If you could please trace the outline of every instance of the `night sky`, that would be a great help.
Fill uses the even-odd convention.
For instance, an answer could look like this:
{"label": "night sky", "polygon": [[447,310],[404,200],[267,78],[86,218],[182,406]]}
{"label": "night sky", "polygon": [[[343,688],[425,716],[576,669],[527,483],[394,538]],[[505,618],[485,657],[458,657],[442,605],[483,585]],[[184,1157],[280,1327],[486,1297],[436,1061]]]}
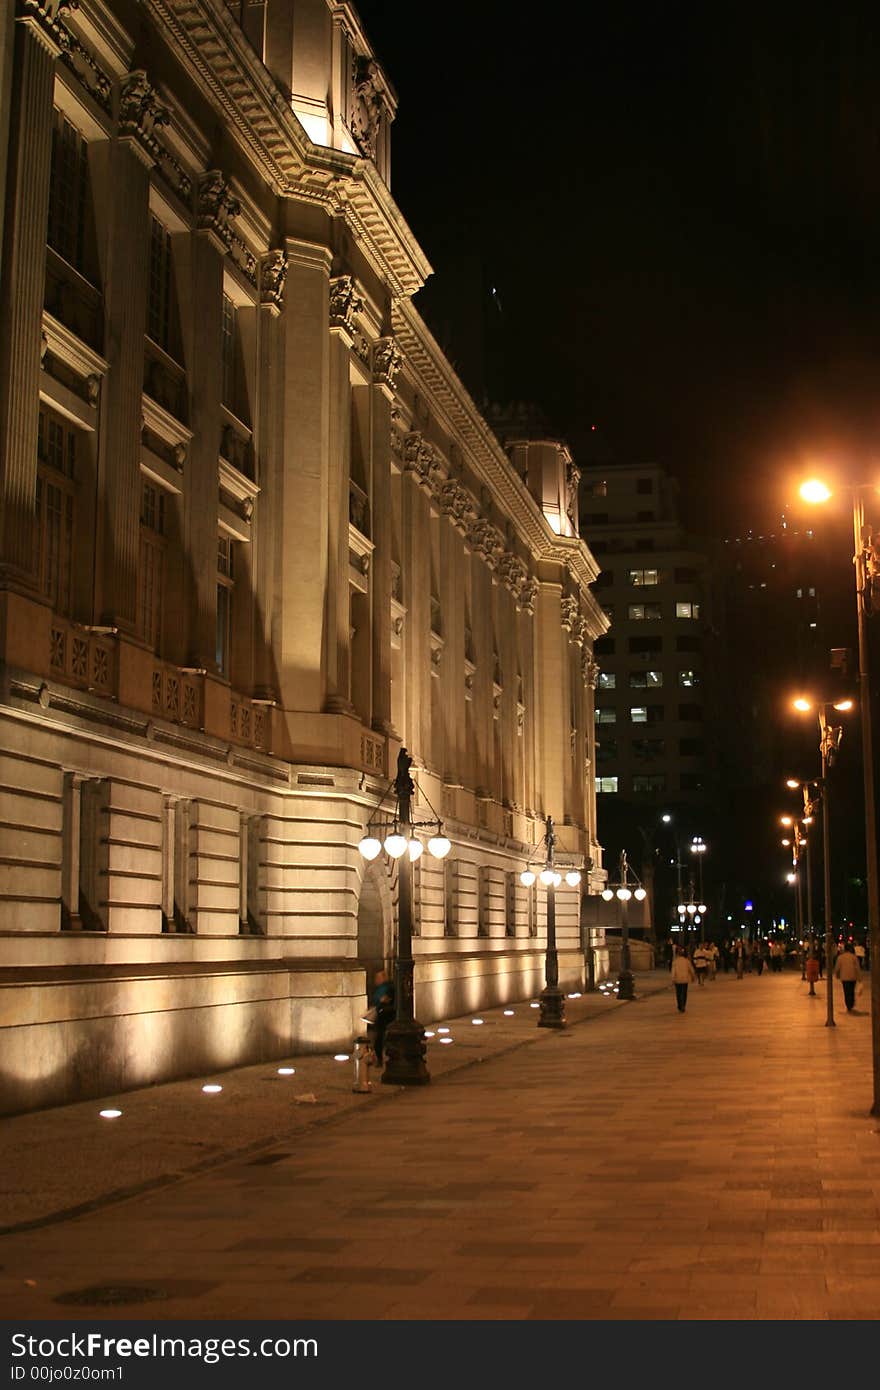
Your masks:
{"label": "night sky", "polygon": [[[581,461],[660,461],[681,480],[687,519],[695,529],[723,535],[745,526],[770,530],[785,495],[767,486],[809,455],[868,460],[880,438],[880,265],[880,13],[874,8],[650,4],[535,8],[531,23],[510,3],[405,4],[398,0],[361,0],[358,11],[400,101],[392,145],[392,191],[436,271],[415,301],[476,399],[534,400]],[[866,476],[866,462],[852,462],[853,476]]]}

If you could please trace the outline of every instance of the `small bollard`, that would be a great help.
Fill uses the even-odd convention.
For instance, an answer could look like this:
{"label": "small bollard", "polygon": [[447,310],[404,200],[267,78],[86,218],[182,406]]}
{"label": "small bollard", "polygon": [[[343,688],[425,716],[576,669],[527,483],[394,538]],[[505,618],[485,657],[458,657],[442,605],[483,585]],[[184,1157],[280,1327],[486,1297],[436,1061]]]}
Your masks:
{"label": "small bollard", "polygon": [[364,1036],[355,1037],[353,1054],[355,1071],[354,1083],[352,1089],[354,1093],[370,1093],[372,1088],[369,1079],[369,1069],[371,1050],[368,1038]]}

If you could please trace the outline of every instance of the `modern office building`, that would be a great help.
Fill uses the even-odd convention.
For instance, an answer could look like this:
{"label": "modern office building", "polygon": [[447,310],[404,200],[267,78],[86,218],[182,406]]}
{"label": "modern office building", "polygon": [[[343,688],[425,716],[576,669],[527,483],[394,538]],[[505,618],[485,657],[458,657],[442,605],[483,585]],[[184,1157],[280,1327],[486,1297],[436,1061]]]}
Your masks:
{"label": "modern office building", "polygon": [[[356,850],[367,824],[394,811],[385,797],[401,743],[415,756],[417,819],[441,819],[453,847],[447,859],[415,864],[416,1009],[421,1019],[535,993],[544,982],[545,892],[519,883],[527,860],[541,860],[546,816],[555,817],[560,861],[601,867],[594,802],[593,642],[607,624],[590,588],[599,569],[578,533],[577,470],[564,447],[551,442],[505,454],[411,302],[431,269],[390,193],[390,136],[397,100],[350,3],[308,0],[226,5],[220,0],[21,0],[6,8],[0,62],[11,78],[0,126],[5,205],[0,348],[0,762],[0,1023],[3,1108],[24,1108],[349,1041],[360,1025],[367,972],[393,956],[397,872],[384,855],[368,866]],[[583,979],[579,890],[556,895],[561,979]]]}
{"label": "modern office building", "polygon": [[694,545],[679,521],[675,481],[658,464],[589,466],[581,479],[581,527],[602,569],[594,588],[610,626],[595,648],[599,668],[596,696],[596,782],[600,835],[609,865],[623,848],[650,888],[656,932],[666,934],[673,895],[688,892],[690,875],[697,867],[687,851],[693,834],[709,835],[716,788],[717,764],[716,726],[712,719],[717,675],[713,658],[717,637],[713,619],[710,573],[705,550]]}

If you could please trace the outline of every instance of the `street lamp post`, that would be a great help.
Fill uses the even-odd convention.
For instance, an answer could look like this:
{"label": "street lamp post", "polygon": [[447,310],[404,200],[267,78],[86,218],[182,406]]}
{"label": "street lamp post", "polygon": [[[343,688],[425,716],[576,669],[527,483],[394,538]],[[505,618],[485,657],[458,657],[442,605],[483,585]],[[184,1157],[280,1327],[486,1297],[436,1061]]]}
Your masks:
{"label": "street lamp post", "polygon": [[[868,484],[850,486],[853,513],[854,569],[858,632],[859,687],[861,717],[868,923],[871,964],[873,1100],[871,1114],[880,1115],[880,885],[876,823],[870,666],[867,617],[877,612],[875,595],[880,574],[879,558],[872,531],[865,523],[864,494]],[[831,490],[815,478],[800,487],[801,496],[808,502],[826,502],[831,495]]]}
{"label": "street lamp post", "polygon": [[[835,1027],[833,999],[833,976],[832,972],[833,934],[831,894],[830,845],[829,770],[841,741],[843,727],[833,723],[829,717],[829,710],[845,711],[851,709],[853,702],[847,698],[833,702],[820,702],[817,708],[820,737],[820,779],[819,783],[822,809],[823,877],[825,924],[825,965],[827,980],[827,999],[826,1026]],[[814,708],[814,703],[804,697],[794,700],[794,707],[800,711],[807,711]],[[812,805],[805,796],[805,805],[809,804],[812,812]]]}
{"label": "street lamp post", "polygon": [[835,1027],[833,996],[833,942],[830,859],[830,805],[828,781],[829,758],[835,733],[834,727],[827,722],[826,706],[819,711],[822,800],[823,882],[824,893],[826,992],[827,997],[826,1026]]}
{"label": "street lamp post", "polygon": [[415,831],[431,827],[434,832],[427,845],[429,853],[436,858],[444,858],[451,847],[439,819],[415,823],[412,818],[412,799],[416,790],[410,774],[413,760],[405,748],[401,748],[398,757],[396,778],[381,799],[375,815],[392,789],[395,797],[395,811],[383,843],[371,830],[372,818],[358,847],[362,856],[369,861],[375,859],[382,849],[399,864],[398,879],[398,929],[394,973],[395,995],[395,1018],[385,1033],[386,1062],[381,1079],[384,1084],[407,1085],[426,1084],[431,1079],[425,1061],[426,1048],[423,1027],[414,1016],[414,963],[412,951],[412,863],[422,855],[424,845]]}
{"label": "street lamp post", "polygon": [[[603,900],[610,901],[616,896],[620,904],[621,916],[621,966],[618,979],[618,998],[622,1000],[631,1000],[635,998],[633,973],[631,969],[628,922],[628,907],[630,899],[634,897],[641,902],[647,897],[646,891],[637,877],[629,868],[626,850],[621,850],[619,864],[619,884],[608,884],[602,894]],[[634,889],[630,887],[630,880],[637,885]]]}
{"label": "street lamp post", "polygon": [[[555,891],[563,880],[555,862],[556,835],[552,818],[548,815],[542,844],[545,848],[545,863],[538,876],[546,889],[547,925],[545,959],[545,985],[539,998],[540,1008],[538,1022],[539,1027],[560,1029],[565,1027],[565,996],[558,984],[558,957],[556,940]],[[568,886],[575,887],[582,881],[580,871],[572,866],[565,871],[565,879]],[[536,874],[528,864],[520,876],[523,884],[529,888],[535,883]]]}
{"label": "street lamp post", "polygon": [[[703,881],[703,856],[708,848],[701,836],[694,836],[690,848],[691,852],[697,856],[699,895],[700,903],[704,899]],[[700,941],[705,942],[705,909],[701,909],[700,922]]]}

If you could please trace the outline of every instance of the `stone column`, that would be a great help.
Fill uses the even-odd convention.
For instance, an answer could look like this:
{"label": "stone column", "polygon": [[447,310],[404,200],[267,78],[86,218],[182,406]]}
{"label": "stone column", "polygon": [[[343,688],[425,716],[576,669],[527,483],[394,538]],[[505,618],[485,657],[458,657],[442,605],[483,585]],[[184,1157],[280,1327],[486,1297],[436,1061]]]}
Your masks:
{"label": "stone column", "polygon": [[391,713],[391,652],[390,629],[392,518],[390,455],[391,419],[394,385],[400,361],[399,352],[392,338],[378,340],[373,349],[373,385],[371,389],[370,450],[370,485],[371,535],[374,545],[371,568],[372,623],[372,725],[378,732],[394,735]]}
{"label": "stone column", "polygon": [[179,290],[192,408],[190,424],[193,434],[186,474],[184,531],[186,555],[191,574],[187,648],[190,665],[216,672],[216,622],[219,455],[221,430],[222,358],[221,338],[223,282],[223,261],[229,236],[228,221],[238,208],[221,176],[214,170],[200,178],[198,229],[191,237],[181,238],[179,258]]}
{"label": "stone column", "polygon": [[545,816],[550,814],[562,822],[565,779],[565,759],[569,757],[568,699],[561,639],[568,636],[561,627],[560,607],[561,584],[541,582],[535,606],[535,681],[538,700],[537,772],[539,779],[536,795],[538,807]]}
{"label": "stone column", "polygon": [[354,709],[350,697],[351,626],[348,541],[351,428],[351,391],[349,359],[353,340],[348,330],[351,314],[341,317],[334,311],[341,282],[350,281],[348,276],[331,281],[330,313],[329,436],[327,488],[328,563],[326,585],[326,609],[324,671],[325,690],[323,707],[327,712],[354,715]]}
{"label": "stone column", "polygon": [[96,205],[104,211],[97,221],[105,227],[105,241],[102,249],[106,331],[106,353],[109,364],[99,462],[103,519],[97,581],[97,609],[101,621],[133,633],[136,627],[141,495],[140,444],[150,241],[149,188],[153,160],[136,134],[130,133],[96,147],[91,161]]}
{"label": "stone column", "polygon": [[161,906],[163,921],[163,929],[172,933],[175,929],[175,893],[176,871],[176,798],[164,795],[162,813],[162,899]]}
{"label": "stone column", "polygon": [[277,590],[281,606],[276,645],[283,707],[291,710],[317,712],[322,709],[323,624],[328,563],[327,492],[329,409],[329,338],[328,329],[330,252],[323,247],[289,238],[285,242],[288,264],[285,303],[281,321],[284,341],[283,392],[284,452],[282,496],[278,498],[279,526],[276,559]]}
{"label": "stone column", "polygon": [[276,616],[277,594],[273,561],[276,545],[276,529],[280,523],[279,504],[282,493],[282,418],[277,406],[281,372],[279,360],[281,341],[279,325],[287,274],[287,254],[282,248],[269,251],[261,266],[260,303],[257,328],[258,352],[256,402],[254,418],[257,477],[261,489],[252,523],[257,613],[256,618],[254,684],[256,694],[267,698],[277,694],[277,679],[272,656],[273,626]]}
{"label": "stone column", "polygon": [[34,560],[34,516],[37,456],[38,398],[50,174],[54,68],[59,49],[47,20],[41,22],[36,13],[20,19],[16,25],[2,279],[0,283],[0,510],[3,520],[1,565],[8,575],[22,579],[32,575]]}

